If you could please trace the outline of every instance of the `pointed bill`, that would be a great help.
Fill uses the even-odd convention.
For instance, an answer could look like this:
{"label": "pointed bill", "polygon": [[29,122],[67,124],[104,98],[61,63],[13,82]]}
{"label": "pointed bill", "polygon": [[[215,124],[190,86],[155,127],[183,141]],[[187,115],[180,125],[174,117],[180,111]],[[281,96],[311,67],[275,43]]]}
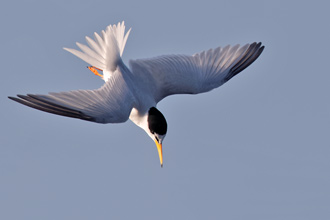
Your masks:
{"label": "pointed bill", "polygon": [[162,144],[159,144],[158,141],[155,140],[155,141],[157,148],[159,156],[161,167],[163,167],[163,159],[162,148]]}

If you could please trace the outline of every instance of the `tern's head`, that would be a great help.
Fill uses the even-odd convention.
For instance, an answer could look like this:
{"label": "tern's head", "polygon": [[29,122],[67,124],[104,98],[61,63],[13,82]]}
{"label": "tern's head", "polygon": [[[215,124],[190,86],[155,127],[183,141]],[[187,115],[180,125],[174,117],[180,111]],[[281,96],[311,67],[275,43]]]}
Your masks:
{"label": "tern's head", "polygon": [[162,142],[164,139],[166,135],[167,129],[167,123],[165,118],[161,112],[156,108],[155,107],[151,107],[148,112],[148,117],[147,119],[149,132],[149,136],[153,139],[156,144],[158,150],[160,161],[161,166],[163,166],[162,146]]}

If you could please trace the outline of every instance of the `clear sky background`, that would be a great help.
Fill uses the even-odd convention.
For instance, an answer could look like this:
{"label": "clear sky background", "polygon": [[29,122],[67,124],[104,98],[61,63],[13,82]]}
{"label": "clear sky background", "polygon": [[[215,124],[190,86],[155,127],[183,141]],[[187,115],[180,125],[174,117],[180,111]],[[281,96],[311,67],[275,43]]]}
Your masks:
{"label": "clear sky background", "polygon": [[[0,219],[8,220],[137,219],[216,219],[243,220],[330,219],[330,127],[329,74],[330,4],[325,1],[264,1],[260,0],[190,1],[169,0],[165,1],[85,1],[61,0],[49,2],[37,1],[7,1],[1,4],[0,22],[1,26],[0,147]],[[122,20],[132,29],[122,58],[127,63],[129,59],[145,58],[165,54],[190,54],[219,46],[251,43],[259,40],[267,47],[257,61],[223,86],[211,92],[194,96],[184,95],[168,97],[157,105],[167,119],[169,130],[163,145],[164,159],[164,168],[160,168],[157,150],[152,140],[139,128],[132,123],[101,125],[44,113],[18,104],[8,99],[9,95],[32,93],[42,94],[77,89],[96,89],[104,82],[87,70],[86,63],[61,48],[65,47],[76,48],[75,41],[85,43],[84,38]]]}

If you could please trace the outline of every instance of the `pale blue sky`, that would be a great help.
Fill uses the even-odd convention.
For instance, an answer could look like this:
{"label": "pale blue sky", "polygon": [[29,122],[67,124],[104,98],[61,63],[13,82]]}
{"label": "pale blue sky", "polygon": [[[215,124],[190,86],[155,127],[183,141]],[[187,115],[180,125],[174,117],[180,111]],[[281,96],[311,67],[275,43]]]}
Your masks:
{"label": "pale blue sky", "polygon": [[[0,185],[0,219],[12,220],[133,219],[218,219],[242,220],[330,219],[330,146],[329,141],[330,119],[329,85],[330,77],[328,68],[330,29],[329,3],[325,1],[271,1],[251,0],[201,1],[197,2],[172,0],[162,1],[57,1],[51,2],[37,1],[8,1],[2,4],[0,16],[1,32],[1,70]],[[183,95],[169,97],[157,105],[167,119],[169,129],[164,144],[164,169],[160,168],[156,147],[144,131],[130,122],[113,125],[103,125],[47,114],[15,103],[6,97],[17,94],[57,92],[78,89],[92,89],[100,87],[103,82],[87,70],[85,63],[61,48],[74,47],[76,41],[84,43],[84,37],[122,20],[132,29],[123,56],[125,63],[130,59],[151,57],[164,54],[190,54],[219,46],[248,43],[261,41],[266,47],[263,53],[255,63],[223,86],[209,93],[195,96]]]}

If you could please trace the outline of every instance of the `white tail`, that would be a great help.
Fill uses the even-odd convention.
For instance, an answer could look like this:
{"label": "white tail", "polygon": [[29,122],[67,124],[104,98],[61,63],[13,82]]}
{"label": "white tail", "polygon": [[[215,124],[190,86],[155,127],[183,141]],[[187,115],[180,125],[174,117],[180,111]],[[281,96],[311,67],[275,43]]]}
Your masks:
{"label": "white tail", "polygon": [[[115,71],[123,53],[126,42],[131,29],[125,34],[125,26],[123,22],[113,26],[109,25],[104,32],[102,29],[101,36],[95,32],[94,35],[95,40],[91,39],[90,37],[86,36],[86,42],[88,43],[89,47],[83,44],[76,42],[77,46],[82,50],[80,51],[74,49],[64,48],[64,49],[70,52],[83,60],[91,65],[103,70],[104,77],[106,78],[110,77],[111,73]],[[109,74],[109,76],[106,75]]]}

